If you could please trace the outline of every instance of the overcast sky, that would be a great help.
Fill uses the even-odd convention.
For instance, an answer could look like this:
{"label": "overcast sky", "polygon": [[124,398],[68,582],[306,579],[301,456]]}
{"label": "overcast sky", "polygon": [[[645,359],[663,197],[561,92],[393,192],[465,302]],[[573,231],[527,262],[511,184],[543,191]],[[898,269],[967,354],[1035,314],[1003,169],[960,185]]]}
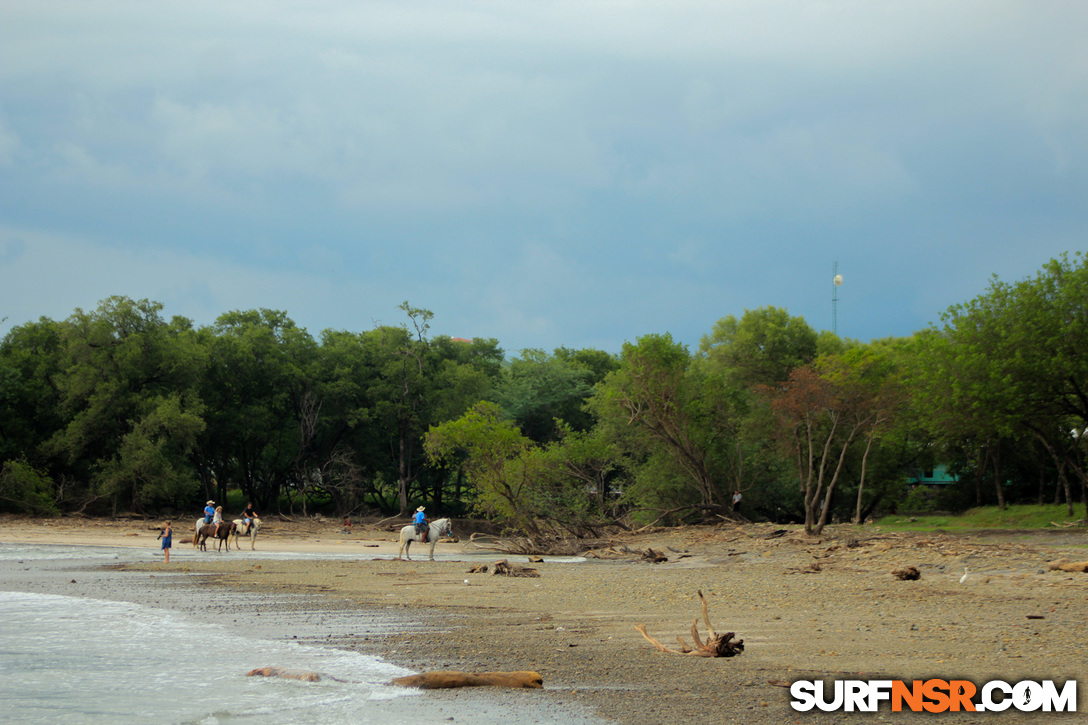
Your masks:
{"label": "overcast sky", "polygon": [[396,307],[403,301],[434,311],[433,332],[461,337],[495,337],[510,355],[524,348],[597,347],[614,352],[643,334],[666,332],[694,347],[718,318],[767,305],[784,307],[817,329],[832,329],[833,267],[838,264],[837,332],[860,340],[908,335],[934,321],[948,306],[983,293],[993,273],[1008,282],[1031,276],[1052,256],[1088,248],[1088,3],[1078,1],[728,2],[551,0],[336,2],[34,2],[0,2],[0,319],[0,333],[43,316],[61,320],[114,294],[163,302],[165,316],[182,315],[203,326],[230,309],[282,309],[316,336],[326,328],[360,331],[406,321]]}

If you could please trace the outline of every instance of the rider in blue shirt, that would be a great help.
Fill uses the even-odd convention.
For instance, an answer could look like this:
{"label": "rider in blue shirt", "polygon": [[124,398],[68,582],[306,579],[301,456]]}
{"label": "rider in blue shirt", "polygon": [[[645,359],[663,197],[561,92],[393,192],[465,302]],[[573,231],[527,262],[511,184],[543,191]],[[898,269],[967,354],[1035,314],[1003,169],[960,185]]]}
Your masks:
{"label": "rider in blue shirt", "polygon": [[417,531],[422,536],[421,540],[425,542],[427,537],[428,527],[425,514],[425,506],[420,506],[414,515],[413,522]]}
{"label": "rider in blue shirt", "polygon": [[214,500],[208,500],[206,506],[204,510],[205,524],[211,524],[213,520],[215,513]]}

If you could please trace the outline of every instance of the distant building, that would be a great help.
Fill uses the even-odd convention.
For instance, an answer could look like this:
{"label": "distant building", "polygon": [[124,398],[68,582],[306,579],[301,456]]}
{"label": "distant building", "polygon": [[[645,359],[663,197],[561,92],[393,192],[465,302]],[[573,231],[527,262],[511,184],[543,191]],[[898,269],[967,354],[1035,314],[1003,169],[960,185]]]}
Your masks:
{"label": "distant building", "polygon": [[928,485],[948,485],[958,482],[958,477],[949,472],[945,464],[937,464],[932,467],[925,469],[915,468],[910,470],[908,474],[908,482],[913,485],[919,484]]}

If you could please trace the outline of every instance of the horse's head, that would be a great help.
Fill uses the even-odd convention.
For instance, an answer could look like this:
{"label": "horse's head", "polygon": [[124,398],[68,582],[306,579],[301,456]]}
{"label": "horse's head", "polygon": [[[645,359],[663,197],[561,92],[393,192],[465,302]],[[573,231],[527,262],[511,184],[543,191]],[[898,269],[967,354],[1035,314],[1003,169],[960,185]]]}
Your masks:
{"label": "horse's head", "polygon": [[452,523],[450,519],[442,519],[441,521],[436,523],[441,523],[442,525],[440,536],[444,537],[448,537],[452,536]]}

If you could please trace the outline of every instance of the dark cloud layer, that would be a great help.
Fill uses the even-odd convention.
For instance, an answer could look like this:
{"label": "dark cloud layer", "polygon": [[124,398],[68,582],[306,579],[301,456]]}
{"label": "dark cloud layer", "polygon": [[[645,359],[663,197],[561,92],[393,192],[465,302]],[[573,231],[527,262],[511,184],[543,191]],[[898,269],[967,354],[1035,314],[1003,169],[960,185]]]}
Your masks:
{"label": "dark cloud layer", "polygon": [[507,349],[596,346],[611,350],[644,333],[668,331],[694,345],[721,316],[764,305],[784,306],[819,328],[831,328],[832,264],[846,279],[838,293],[838,332],[863,339],[909,334],[937,319],[943,308],[982,293],[992,273],[1011,280],[1033,274],[1049,257],[1084,247],[1088,225],[1088,10],[1067,2],[841,3],[564,2],[72,3],[43,1],[0,5],[0,312],[8,327],[43,315],[58,318],[113,294],[152,298],[201,324],[232,308],[281,308],[313,332],[400,321],[396,307],[403,299],[436,312],[435,330],[453,335],[497,337]]}

